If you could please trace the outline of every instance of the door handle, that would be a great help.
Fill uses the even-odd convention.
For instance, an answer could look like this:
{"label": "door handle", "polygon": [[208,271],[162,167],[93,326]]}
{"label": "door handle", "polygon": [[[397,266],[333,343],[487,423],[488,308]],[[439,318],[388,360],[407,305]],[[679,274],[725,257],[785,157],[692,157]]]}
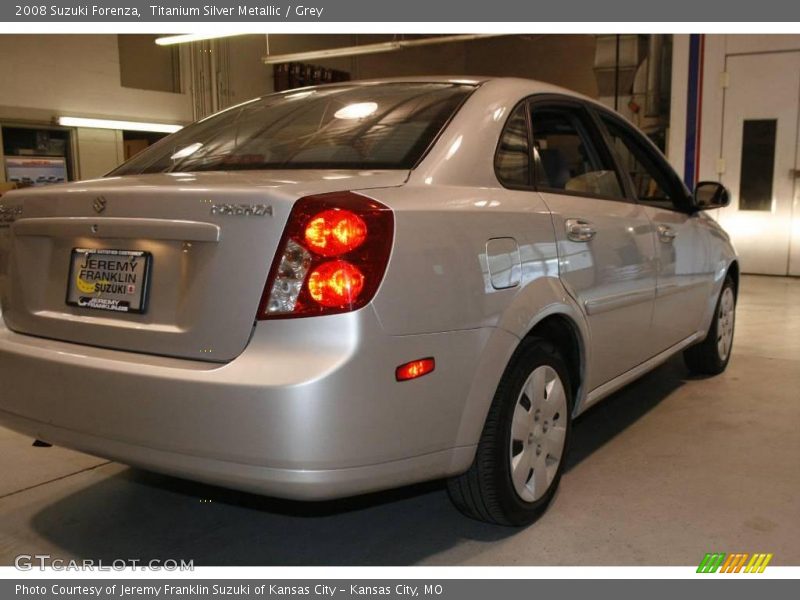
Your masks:
{"label": "door handle", "polygon": [[567,219],[565,224],[568,239],[575,242],[588,242],[596,235],[596,231],[590,222],[580,219]]}
{"label": "door handle", "polygon": [[657,230],[660,241],[667,243],[672,242],[678,234],[670,226],[664,225],[658,225]]}

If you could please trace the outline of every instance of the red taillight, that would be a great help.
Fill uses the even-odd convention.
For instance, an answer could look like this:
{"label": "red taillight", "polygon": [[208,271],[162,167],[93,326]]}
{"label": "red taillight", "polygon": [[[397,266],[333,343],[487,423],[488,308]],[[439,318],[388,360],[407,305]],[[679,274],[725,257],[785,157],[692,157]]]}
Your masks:
{"label": "red taillight", "polygon": [[346,261],[337,260],[324,263],[312,271],[308,280],[309,293],[313,300],[327,307],[347,307],[356,302],[363,289],[364,283],[364,275],[357,267]]}
{"label": "red taillight", "polygon": [[418,378],[431,372],[435,369],[435,362],[434,358],[430,357],[429,358],[419,359],[399,366],[396,370],[396,381],[405,381]]}
{"label": "red taillight", "polygon": [[374,200],[352,192],[339,192],[302,198],[295,203],[290,215],[266,284],[258,314],[259,319],[281,318],[320,315],[355,310],[364,306],[373,298],[383,278],[391,250],[394,230],[393,213],[389,208]]}
{"label": "red taillight", "polygon": [[305,229],[304,237],[309,249],[323,256],[329,257],[338,256],[349,252],[359,247],[367,238],[367,226],[359,216],[349,210],[333,209],[324,211],[312,217]]}

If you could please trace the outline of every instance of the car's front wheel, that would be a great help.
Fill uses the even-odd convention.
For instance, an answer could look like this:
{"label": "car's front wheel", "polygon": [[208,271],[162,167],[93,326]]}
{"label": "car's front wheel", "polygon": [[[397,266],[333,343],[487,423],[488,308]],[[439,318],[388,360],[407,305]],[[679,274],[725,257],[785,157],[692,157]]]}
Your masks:
{"label": "car's front wheel", "polygon": [[530,523],[545,509],[554,496],[562,474],[571,430],[570,408],[572,404],[572,391],[565,363],[554,346],[546,340],[531,338],[524,341],[504,373],[492,403],[473,463],[467,472],[448,481],[448,491],[451,499],[460,510],[472,518],[503,525],[518,526]]}
{"label": "car's front wheel", "polygon": [[684,351],[683,355],[685,364],[691,372],[696,374],[715,375],[723,372],[727,366],[731,354],[734,334],[736,299],[736,288],[733,280],[729,275],[724,282],[717,303],[715,315],[706,339],[702,342],[691,347]]}

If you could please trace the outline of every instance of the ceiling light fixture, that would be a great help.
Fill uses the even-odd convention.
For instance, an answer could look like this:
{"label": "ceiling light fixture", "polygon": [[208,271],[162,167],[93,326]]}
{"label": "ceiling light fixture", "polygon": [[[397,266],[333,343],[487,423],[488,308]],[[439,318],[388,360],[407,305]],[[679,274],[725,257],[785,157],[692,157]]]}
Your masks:
{"label": "ceiling light fixture", "polygon": [[57,119],[60,126],[71,127],[93,128],[119,130],[154,132],[163,133],[173,133],[181,129],[182,125],[159,123],[155,123],[115,120],[62,116]]}
{"label": "ceiling light fixture", "polygon": [[161,46],[165,46],[202,41],[211,40],[221,38],[245,35],[240,33],[221,33],[217,34],[186,34],[167,36],[156,38],[155,43]]}
{"label": "ceiling light fixture", "polygon": [[309,51],[284,54],[267,55],[261,59],[266,64],[274,64],[292,62],[301,62],[379,53],[389,52],[418,47],[437,44],[472,41],[492,37],[497,37],[503,34],[466,34],[462,35],[454,35],[431,37],[408,40],[408,39],[377,43]]}

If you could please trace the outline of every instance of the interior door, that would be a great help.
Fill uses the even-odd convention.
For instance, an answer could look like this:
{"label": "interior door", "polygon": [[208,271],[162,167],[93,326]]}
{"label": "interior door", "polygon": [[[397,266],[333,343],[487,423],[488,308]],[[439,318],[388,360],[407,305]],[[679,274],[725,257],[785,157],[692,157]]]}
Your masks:
{"label": "interior door", "polygon": [[796,185],[798,174],[798,111],[800,107],[800,52],[727,56],[728,86],[725,90],[722,151],[725,166],[721,181],[731,191],[731,205],[720,210],[719,221],[732,237],[743,272],[778,275],[800,275],[800,210],[797,206]]}
{"label": "interior door", "polygon": [[652,355],[650,333],[655,285],[653,228],[642,207],[630,200],[619,177],[612,157],[585,109],[581,107],[536,102],[531,106],[531,122],[536,186],[552,214],[558,250],[560,276],[565,286],[584,312],[590,329],[591,368],[587,375],[588,390],[592,390],[637,365]]}

